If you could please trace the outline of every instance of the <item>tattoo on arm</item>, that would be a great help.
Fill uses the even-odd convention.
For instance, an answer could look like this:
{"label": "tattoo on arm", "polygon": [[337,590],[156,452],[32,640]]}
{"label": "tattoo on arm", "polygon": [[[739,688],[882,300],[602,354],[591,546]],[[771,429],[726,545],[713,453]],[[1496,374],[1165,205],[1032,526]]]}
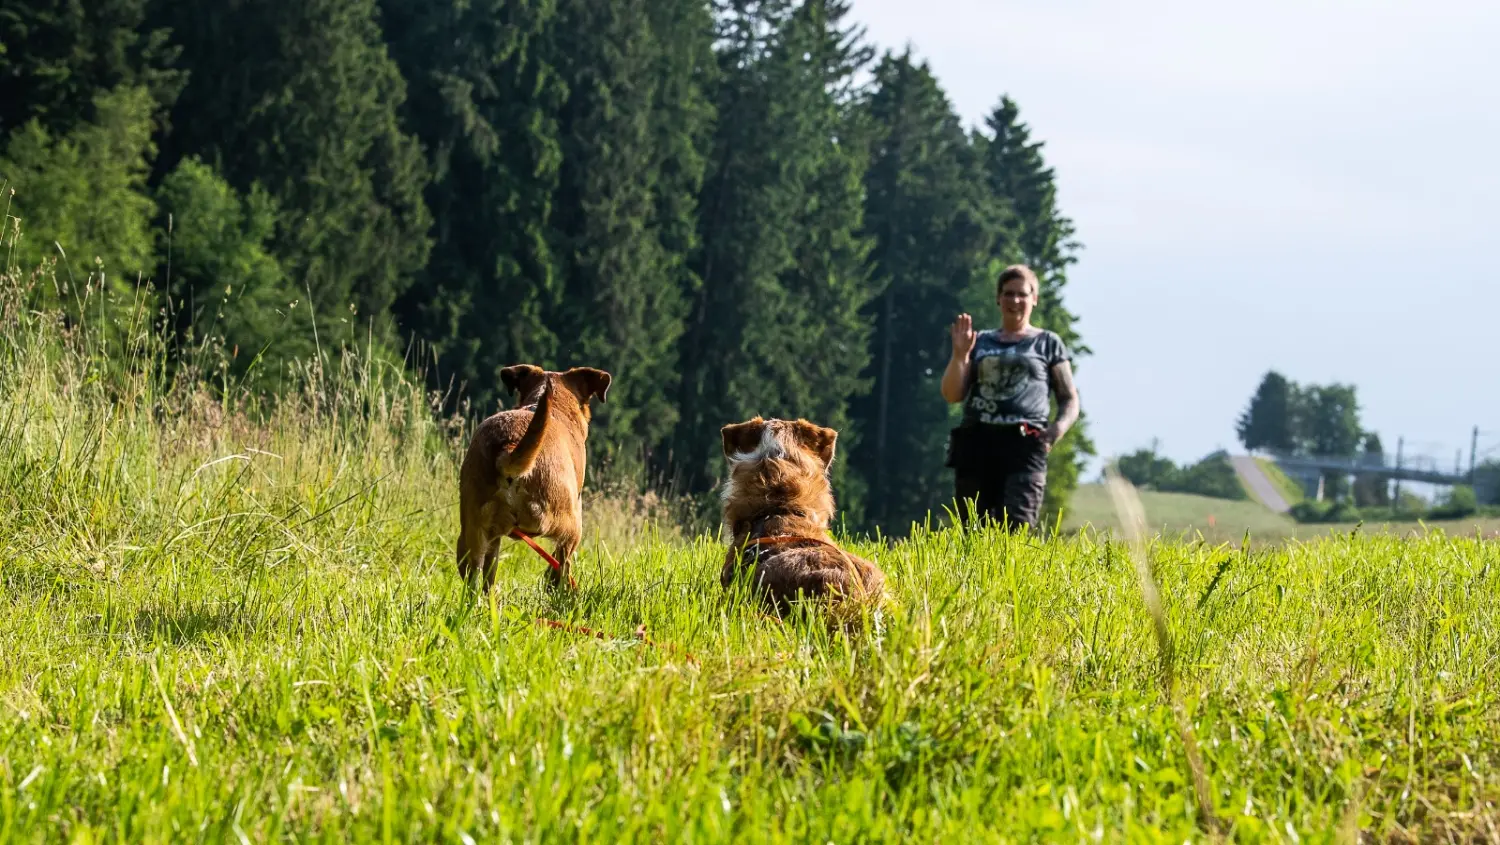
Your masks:
{"label": "tattoo on arm", "polygon": [[1058,440],[1076,423],[1081,410],[1077,391],[1073,381],[1073,376],[1070,363],[1065,360],[1053,366],[1050,373],[1053,390],[1056,396],[1058,405],[1058,413],[1053,425]]}

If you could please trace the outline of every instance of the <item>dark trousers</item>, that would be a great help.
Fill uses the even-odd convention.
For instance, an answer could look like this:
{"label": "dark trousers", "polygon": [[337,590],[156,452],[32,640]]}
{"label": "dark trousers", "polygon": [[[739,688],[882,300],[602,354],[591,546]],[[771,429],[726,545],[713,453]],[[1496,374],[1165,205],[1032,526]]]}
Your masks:
{"label": "dark trousers", "polygon": [[1010,530],[1018,532],[1023,525],[1037,533],[1046,484],[1046,453],[1038,439],[1023,434],[1015,427],[974,426],[954,430],[951,437],[948,464],[954,471],[955,494],[961,523],[966,526],[978,521],[990,520],[1007,524]]}

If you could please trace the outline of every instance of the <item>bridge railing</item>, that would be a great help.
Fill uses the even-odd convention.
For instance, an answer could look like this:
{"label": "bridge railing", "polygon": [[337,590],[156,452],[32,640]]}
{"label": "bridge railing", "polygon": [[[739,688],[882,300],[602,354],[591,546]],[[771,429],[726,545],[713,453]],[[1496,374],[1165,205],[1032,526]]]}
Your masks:
{"label": "bridge railing", "polygon": [[1325,469],[1343,469],[1353,474],[1362,473],[1385,473],[1405,472],[1428,473],[1438,475],[1463,475],[1465,472],[1454,473],[1452,469],[1442,466],[1437,459],[1424,455],[1403,456],[1398,465],[1392,456],[1363,454],[1352,456],[1336,456],[1272,453],[1272,457],[1279,463],[1293,466],[1300,465]]}

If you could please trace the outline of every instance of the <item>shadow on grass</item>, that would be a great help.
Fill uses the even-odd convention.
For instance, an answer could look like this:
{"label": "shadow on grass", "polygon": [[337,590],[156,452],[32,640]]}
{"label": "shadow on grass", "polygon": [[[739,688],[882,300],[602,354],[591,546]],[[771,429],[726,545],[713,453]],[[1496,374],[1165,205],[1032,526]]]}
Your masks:
{"label": "shadow on grass", "polygon": [[66,597],[83,588],[85,584],[81,578],[68,578],[54,569],[35,566],[8,564],[0,568],[0,596],[36,601],[53,596]]}
{"label": "shadow on grass", "polygon": [[220,636],[249,631],[253,626],[248,612],[236,606],[222,605],[201,605],[173,608],[144,608],[137,612],[128,626],[120,625],[120,633],[130,633],[143,638],[179,646],[205,642]]}

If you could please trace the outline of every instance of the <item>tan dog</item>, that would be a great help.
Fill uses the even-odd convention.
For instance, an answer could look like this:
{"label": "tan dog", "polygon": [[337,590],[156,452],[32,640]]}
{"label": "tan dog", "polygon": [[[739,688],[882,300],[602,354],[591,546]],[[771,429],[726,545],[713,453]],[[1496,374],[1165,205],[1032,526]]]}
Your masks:
{"label": "tan dog", "polygon": [[604,402],[612,376],[594,368],[573,368],[563,372],[549,372],[530,364],[503,368],[499,374],[508,391],[520,397],[520,408],[499,412],[485,419],[476,430],[460,470],[461,528],[455,552],[460,576],[471,584],[476,573],[482,573],[487,591],[495,581],[495,553],[501,540],[516,531],[553,540],[561,573],[549,567],[549,576],[554,585],[566,579],[582,533],[582,492],[586,467],[586,442],[591,416],[589,400],[596,396]]}
{"label": "tan dog", "polygon": [[836,431],[804,421],[765,420],[757,416],[746,422],[722,427],[723,451],[730,466],[730,476],[723,493],[722,520],[731,541],[720,580],[726,589],[747,569],[753,589],[781,612],[798,596],[830,598],[840,604],[875,605],[884,601],[884,575],[877,566],[834,545],[828,529],[835,509],[829,473],[835,454]]}

